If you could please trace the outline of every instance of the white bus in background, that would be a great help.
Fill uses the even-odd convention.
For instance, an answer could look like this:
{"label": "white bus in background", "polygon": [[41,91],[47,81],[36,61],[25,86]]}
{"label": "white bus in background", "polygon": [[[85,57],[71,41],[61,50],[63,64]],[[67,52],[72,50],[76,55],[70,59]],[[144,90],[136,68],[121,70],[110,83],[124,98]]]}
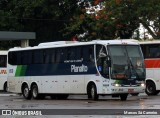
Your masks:
{"label": "white bus in background", "polygon": [[0,51],[0,90],[2,90],[6,92],[7,90],[7,55],[8,51]]}
{"label": "white bus in background", "polygon": [[146,94],[149,95],[157,95],[160,91],[160,41],[158,40],[153,40],[151,41],[139,41],[139,43],[141,47],[144,57],[145,61],[146,73]]}
{"label": "white bus in background", "polygon": [[97,100],[100,95],[111,95],[114,97],[120,97],[121,100],[126,100],[129,93],[141,93],[145,91],[145,73],[144,62],[142,52],[140,47],[138,43],[121,40],[105,40],[107,41],[95,40],[97,41],[85,42],[64,42],[66,41],[43,43],[38,45],[34,47],[20,48],[13,48],[9,50],[8,55],[8,91],[16,93],[22,93],[25,99],[41,99],[48,95],[52,98],[61,99],[67,99],[68,95],[75,94],[87,94],[89,99]]}

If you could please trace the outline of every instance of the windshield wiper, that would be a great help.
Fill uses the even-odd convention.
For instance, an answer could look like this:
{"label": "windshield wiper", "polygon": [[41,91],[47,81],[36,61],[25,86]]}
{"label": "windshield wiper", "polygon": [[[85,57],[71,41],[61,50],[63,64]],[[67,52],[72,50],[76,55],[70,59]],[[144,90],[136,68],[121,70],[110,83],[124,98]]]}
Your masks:
{"label": "windshield wiper", "polygon": [[[139,74],[137,73],[136,69],[133,64],[130,58],[128,57],[131,67],[131,72],[130,70],[131,74],[131,79],[132,77],[132,76],[134,73],[132,73],[132,69],[135,73],[136,77],[139,78]],[[128,52],[127,51],[127,53],[128,53]]]}
{"label": "windshield wiper", "polygon": [[129,62],[129,65],[127,66],[131,67],[130,72],[131,75],[130,75],[132,79],[132,76],[134,73],[132,73],[132,69],[135,73],[136,76],[139,80],[139,75],[136,70],[133,64],[131,59],[130,58],[128,54],[128,49],[127,51],[126,46],[124,46],[127,53],[127,58]]}

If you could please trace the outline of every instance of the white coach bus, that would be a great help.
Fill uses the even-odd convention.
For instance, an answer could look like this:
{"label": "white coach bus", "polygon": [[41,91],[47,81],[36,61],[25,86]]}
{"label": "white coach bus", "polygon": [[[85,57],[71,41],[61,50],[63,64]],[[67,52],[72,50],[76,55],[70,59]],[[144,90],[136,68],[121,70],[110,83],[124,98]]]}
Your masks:
{"label": "white coach bus", "polygon": [[7,90],[7,51],[0,51],[0,90],[2,90],[6,92]]}
{"label": "white coach bus", "polygon": [[139,44],[123,40],[109,40],[104,41],[96,40],[97,41],[85,42],[74,42],[74,43],[62,41],[58,42],[43,43],[38,45],[34,47],[20,48],[13,48],[9,50],[8,57],[8,91],[16,93],[22,93],[25,99],[36,99],[43,98],[47,95],[51,95],[51,98],[63,99],[67,99],[68,95],[73,94],[87,94],[89,99],[97,100],[100,95],[111,95],[114,97],[120,97],[121,100],[126,100],[129,93],[140,93],[145,91],[145,72],[143,56]]}

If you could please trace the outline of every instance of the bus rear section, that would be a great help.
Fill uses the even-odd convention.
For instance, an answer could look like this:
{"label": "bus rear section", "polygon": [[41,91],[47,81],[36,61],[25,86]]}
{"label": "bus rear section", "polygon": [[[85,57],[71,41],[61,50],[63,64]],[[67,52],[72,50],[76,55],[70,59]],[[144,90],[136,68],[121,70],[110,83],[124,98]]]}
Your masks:
{"label": "bus rear section", "polygon": [[6,92],[7,90],[7,51],[0,51],[0,90],[2,90]]}
{"label": "bus rear section", "polygon": [[156,40],[152,40],[154,41],[141,41],[139,42],[143,52],[145,61],[146,73],[146,89],[145,91],[147,95],[157,95],[160,91],[160,41]]}

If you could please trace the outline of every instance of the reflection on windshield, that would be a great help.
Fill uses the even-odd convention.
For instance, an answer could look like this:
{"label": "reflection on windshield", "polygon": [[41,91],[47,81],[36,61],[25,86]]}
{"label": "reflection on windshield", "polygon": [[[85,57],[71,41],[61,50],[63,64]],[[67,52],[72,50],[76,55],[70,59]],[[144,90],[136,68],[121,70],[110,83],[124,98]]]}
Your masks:
{"label": "reflection on windshield", "polygon": [[140,52],[140,50],[139,46],[134,46],[134,45],[132,46],[108,46],[110,55],[111,57],[112,66],[111,71],[111,78],[118,79],[144,79],[145,77],[145,71],[144,67],[143,58]]}

